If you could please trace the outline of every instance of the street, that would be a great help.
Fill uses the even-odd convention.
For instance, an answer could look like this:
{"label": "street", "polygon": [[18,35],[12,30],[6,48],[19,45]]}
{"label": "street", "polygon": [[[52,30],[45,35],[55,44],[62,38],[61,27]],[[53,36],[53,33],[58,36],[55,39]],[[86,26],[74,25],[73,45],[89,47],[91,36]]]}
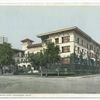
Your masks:
{"label": "street", "polygon": [[25,75],[8,76],[0,76],[0,93],[100,93],[100,75],[99,74],[97,75],[78,76],[74,76],[76,77],[69,76],[71,77],[65,76],[59,77],[55,76],[53,77],[54,76],[46,77],[42,77],[30,75],[28,76],[29,75],[23,76]]}

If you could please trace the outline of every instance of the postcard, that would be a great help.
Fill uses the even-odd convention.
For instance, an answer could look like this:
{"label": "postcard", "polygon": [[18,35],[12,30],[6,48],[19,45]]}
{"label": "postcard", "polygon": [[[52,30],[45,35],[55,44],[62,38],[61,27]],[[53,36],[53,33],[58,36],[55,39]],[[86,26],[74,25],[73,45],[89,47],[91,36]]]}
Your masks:
{"label": "postcard", "polygon": [[36,3],[26,2],[20,3],[6,3],[0,4],[0,97],[100,97],[100,56],[100,3],[81,3],[75,2],[65,3],[57,2],[59,3],[49,2],[50,3],[44,2]]}

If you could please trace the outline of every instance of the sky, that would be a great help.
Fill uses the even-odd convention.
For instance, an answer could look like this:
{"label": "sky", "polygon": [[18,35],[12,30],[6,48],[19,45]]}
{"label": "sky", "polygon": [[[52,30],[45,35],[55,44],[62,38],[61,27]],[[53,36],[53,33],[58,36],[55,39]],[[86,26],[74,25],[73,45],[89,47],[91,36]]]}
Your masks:
{"label": "sky", "polygon": [[39,34],[46,32],[52,31],[63,28],[71,27],[76,26],[78,27],[89,35],[95,40],[99,43],[100,43],[100,6],[0,6],[0,35],[4,35],[4,36],[8,37],[8,42],[12,44],[13,48],[21,49],[22,44],[21,41],[22,40],[26,38],[29,38],[35,41],[35,43],[41,42],[41,40],[36,36]]}

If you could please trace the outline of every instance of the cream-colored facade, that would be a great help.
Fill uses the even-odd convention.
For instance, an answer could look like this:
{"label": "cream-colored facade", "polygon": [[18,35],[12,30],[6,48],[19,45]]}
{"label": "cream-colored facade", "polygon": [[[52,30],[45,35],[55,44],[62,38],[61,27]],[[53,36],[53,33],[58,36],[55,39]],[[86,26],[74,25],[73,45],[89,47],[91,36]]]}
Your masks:
{"label": "cream-colored facade", "polygon": [[[83,54],[83,58],[88,60],[89,59],[93,59],[95,62],[96,58],[99,62],[100,60],[100,44],[95,41],[88,35],[77,27],[70,27],[72,28],[68,28],[55,31],[51,32],[45,33],[38,35],[39,38],[41,38],[43,45],[44,48],[46,46],[46,42],[53,42],[57,45],[58,45],[60,49],[60,54],[61,58],[62,58],[67,61],[64,62],[67,62],[69,58],[70,55],[75,52],[79,57],[81,53]],[[64,40],[66,42],[63,42],[64,36],[65,37],[69,37],[64,39],[69,39],[67,40],[68,41]],[[56,40],[58,40],[57,42],[56,44]],[[63,50],[64,48],[64,52]]]}
{"label": "cream-colored facade", "polygon": [[46,49],[46,43],[49,42],[54,42],[56,46],[57,45],[58,45],[60,50],[60,54],[59,54],[64,61],[66,62],[70,61],[69,60],[70,55],[74,53],[75,52],[79,57],[81,53],[83,54],[83,58],[88,60],[89,59],[93,59],[94,61],[96,60],[100,61],[100,44],[95,41],[88,35],[77,27],[69,27],[71,28],[67,28],[58,30],[51,32],[45,33],[38,35],[39,39],[40,37],[42,42],[37,44],[32,43],[33,41],[29,39],[26,39],[22,41],[22,43],[23,41],[22,48],[25,52],[25,56],[26,55],[29,53],[36,53],[42,51],[45,47]]}
{"label": "cream-colored facade", "polygon": [[28,39],[25,39],[21,41],[22,43],[22,49],[24,52],[24,56],[22,57],[20,57],[20,63],[19,61],[18,66],[22,67],[26,67],[26,68],[30,66],[31,66],[31,67],[34,73],[34,68],[28,60],[28,54],[34,53],[34,54],[39,52],[43,50],[42,44],[40,43],[34,44],[32,40]]}
{"label": "cream-colored facade", "polygon": [[[36,54],[37,53],[43,50],[42,44],[40,43],[38,44],[32,44],[32,46],[26,48],[28,49],[25,50],[25,54],[32,53]],[[36,45],[38,46],[35,46]]]}
{"label": "cream-colored facade", "polygon": [[[62,58],[70,56],[71,52],[72,54],[74,50],[74,35],[73,31],[71,32],[66,32],[60,33],[49,35],[48,39],[46,40],[49,41],[50,39],[50,42],[54,42],[55,44],[59,46],[60,51],[60,55]],[[70,46],[70,52],[66,52],[68,53],[65,52],[66,53],[63,52],[62,51],[62,47],[66,47],[64,46]],[[62,42],[62,37],[65,37],[68,36],[70,37],[70,41],[66,43],[67,42],[63,43]],[[59,39],[59,43],[56,43],[56,39],[58,38]],[[43,46],[47,45],[45,44],[45,42]]]}

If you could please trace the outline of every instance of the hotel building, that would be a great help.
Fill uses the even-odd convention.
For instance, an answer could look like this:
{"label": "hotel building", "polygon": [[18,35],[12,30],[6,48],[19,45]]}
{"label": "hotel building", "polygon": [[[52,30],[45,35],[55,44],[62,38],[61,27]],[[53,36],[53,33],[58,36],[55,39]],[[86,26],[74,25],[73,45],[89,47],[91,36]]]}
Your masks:
{"label": "hotel building", "polygon": [[23,51],[24,49],[26,56],[29,53],[36,53],[42,51],[45,47],[46,49],[46,43],[49,42],[54,42],[56,46],[57,45],[58,45],[60,49],[60,53],[59,55],[61,56],[63,64],[64,63],[70,63],[70,58],[69,60],[70,55],[74,53],[75,51],[76,55],[80,56],[81,53],[83,53],[83,58],[88,60],[89,59],[93,59],[95,62],[95,60],[100,61],[100,44],[98,43],[94,40],[87,34],[77,27],[69,27],[71,28],[66,28],[50,32],[44,33],[37,36],[41,39],[42,42],[37,44],[34,44],[32,43],[33,41],[29,39],[25,39],[21,41],[23,43],[22,48]]}

